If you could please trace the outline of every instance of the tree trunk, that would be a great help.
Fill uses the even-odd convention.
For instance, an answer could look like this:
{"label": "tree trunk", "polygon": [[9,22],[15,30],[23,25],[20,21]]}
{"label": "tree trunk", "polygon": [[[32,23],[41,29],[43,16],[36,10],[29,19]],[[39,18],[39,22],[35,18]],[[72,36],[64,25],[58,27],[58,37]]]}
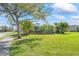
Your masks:
{"label": "tree trunk", "polygon": [[18,18],[16,18],[16,22],[17,28],[17,37],[18,39],[21,38],[20,31],[19,23]]}

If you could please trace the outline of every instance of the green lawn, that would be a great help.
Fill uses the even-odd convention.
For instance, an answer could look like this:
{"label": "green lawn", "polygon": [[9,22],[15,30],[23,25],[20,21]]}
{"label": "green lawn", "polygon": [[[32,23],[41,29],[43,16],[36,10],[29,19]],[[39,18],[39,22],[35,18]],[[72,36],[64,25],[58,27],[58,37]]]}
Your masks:
{"label": "green lawn", "polygon": [[25,56],[77,56],[78,55],[79,57],[79,33],[77,32],[69,32],[71,33],[59,34],[54,34],[50,35],[52,34],[46,35],[30,35],[23,37],[23,40],[22,40],[16,41],[18,40],[13,41],[13,44],[10,50],[10,55]]}
{"label": "green lawn", "polygon": [[0,37],[0,41],[1,40],[4,38]]}

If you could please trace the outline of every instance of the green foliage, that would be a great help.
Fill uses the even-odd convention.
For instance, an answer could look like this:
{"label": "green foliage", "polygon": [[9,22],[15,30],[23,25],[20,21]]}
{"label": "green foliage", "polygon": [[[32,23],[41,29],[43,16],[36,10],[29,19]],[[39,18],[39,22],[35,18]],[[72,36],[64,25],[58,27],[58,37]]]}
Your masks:
{"label": "green foliage", "polygon": [[58,33],[62,33],[63,35],[65,31],[67,31],[69,26],[68,23],[64,22],[59,22],[61,23],[55,23],[56,27],[56,32]]}
{"label": "green foliage", "polygon": [[7,16],[8,20],[8,23],[13,26],[15,23],[12,18],[11,16]]}
{"label": "green foliage", "polygon": [[77,29],[77,32],[79,32],[79,28],[75,28]]}
{"label": "green foliage", "polygon": [[44,34],[47,33],[48,29],[48,25],[46,24],[42,25],[44,26],[40,26],[40,32]]}
{"label": "green foliage", "polygon": [[[46,5],[44,4],[38,4],[30,3],[32,4],[27,4],[21,3],[23,4],[18,4],[18,6],[21,10],[26,11],[26,14],[32,16],[36,19],[46,19],[46,18],[48,14],[46,11],[49,11],[44,9],[44,10],[42,9],[46,7],[43,7]],[[49,9],[50,9],[50,8],[49,7]]]}
{"label": "green foliage", "polygon": [[42,26],[40,26],[40,31],[43,33],[51,33],[52,34],[54,30],[54,26],[52,25],[45,24]]}
{"label": "green foliage", "polygon": [[48,25],[48,29],[49,33],[52,33],[50,34],[54,33],[54,29],[55,30],[53,25]]}
{"label": "green foliage", "polygon": [[[23,17],[26,16],[25,18],[27,18],[28,16],[32,16],[33,18],[39,20],[39,19],[46,19],[47,16],[49,16],[49,14],[48,14],[47,10],[48,11],[49,10],[44,7],[45,6],[45,4],[35,4],[35,3],[29,3],[29,4],[28,3],[20,3],[20,4],[13,3],[12,5],[11,3],[6,3],[5,5],[4,3],[0,4],[0,12],[1,14],[5,14],[8,17],[9,16],[16,24],[17,25],[17,33],[18,33],[18,38],[20,38],[20,27],[19,27],[19,19]],[[50,7],[49,9],[52,8]],[[44,8],[45,8],[45,9]],[[46,9],[46,10],[45,9]]]}
{"label": "green foliage", "polygon": [[24,20],[20,22],[20,26],[21,30],[25,33],[27,33],[31,30],[32,31],[34,31],[34,27],[31,21],[25,20]]}

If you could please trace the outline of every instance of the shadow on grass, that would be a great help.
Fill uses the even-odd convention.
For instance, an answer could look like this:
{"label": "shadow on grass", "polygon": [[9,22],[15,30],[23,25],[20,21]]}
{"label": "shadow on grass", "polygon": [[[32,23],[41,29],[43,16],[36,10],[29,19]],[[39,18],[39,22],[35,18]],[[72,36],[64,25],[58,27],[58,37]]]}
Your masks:
{"label": "shadow on grass", "polygon": [[[28,39],[16,40],[13,42],[12,47],[10,47],[10,55],[14,55],[18,53],[23,53],[23,48],[24,50],[29,49],[31,51],[33,51],[33,48],[37,46],[40,46],[40,41],[43,39],[37,38],[30,38],[32,39]],[[13,50],[14,52],[12,52]],[[17,52],[15,52],[15,51],[16,51]],[[27,53],[27,52],[26,51],[26,53]]]}
{"label": "shadow on grass", "polygon": [[37,38],[27,38],[29,39],[25,38],[27,39],[16,40],[16,38],[14,43],[12,44],[17,45],[24,43],[27,43],[25,44],[30,43],[31,43],[35,41],[41,41],[43,39]]}
{"label": "shadow on grass", "polygon": [[8,41],[4,41],[6,42],[0,42],[0,56],[4,56],[8,55],[9,49],[10,47],[8,45]]}
{"label": "shadow on grass", "polygon": [[[16,37],[19,35],[17,34],[12,34],[9,36]],[[29,34],[21,34],[21,36],[25,36]]]}

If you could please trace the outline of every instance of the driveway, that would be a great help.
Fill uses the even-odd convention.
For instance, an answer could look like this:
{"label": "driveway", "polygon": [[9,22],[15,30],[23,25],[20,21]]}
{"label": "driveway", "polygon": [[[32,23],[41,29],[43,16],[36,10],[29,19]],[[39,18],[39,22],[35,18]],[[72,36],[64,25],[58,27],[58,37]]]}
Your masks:
{"label": "driveway", "polygon": [[0,56],[9,56],[9,49],[11,45],[11,41],[14,39],[11,37],[6,37],[4,36],[7,35],[11,32],[2,32],[4,33],[0,33],[0,37],[4,37],[6,38],[2,39],[0,42]]}
{"label": "driveway", "polygon": [[4,36],[9,34],[11,32],[0,32],[0,37],[4,37]]}

